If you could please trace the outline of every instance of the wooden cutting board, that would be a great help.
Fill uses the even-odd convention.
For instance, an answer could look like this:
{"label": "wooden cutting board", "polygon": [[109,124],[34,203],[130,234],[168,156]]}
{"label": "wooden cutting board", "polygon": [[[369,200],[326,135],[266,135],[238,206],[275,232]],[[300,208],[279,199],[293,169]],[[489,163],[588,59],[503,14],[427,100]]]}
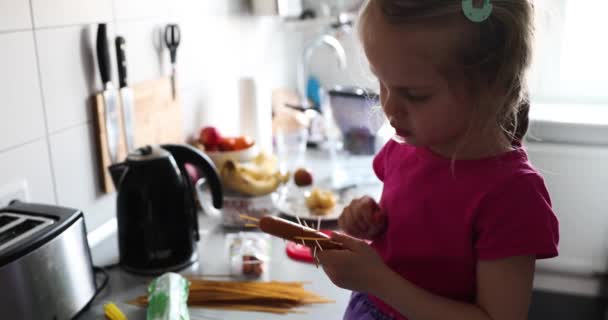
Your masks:
{"label": "wooden cutting board", "polygon": [[[174,101],[172,97],[171,82],[169,76],[157,79],[145,81],[131,86],[134,98],[134,116],[135,120],[134,131],[134,138],[136,147],[148,145],[168,143],[185,143],[183,128],[183,116],[179,94]],[[112,164],[109,155],[104,117],[105,110],[102,93],[98,93],[93,96],[94,122],[96,141],[96,147],[99,164],[99,172],[102,190],[107,193],[115,191],[115,189],[107,168]],[[122,120],[122,105],[120,111],[120,122],[119,131],[120,140],[118,148],[118,159],[123,162],[127,155],[126,142]]]}

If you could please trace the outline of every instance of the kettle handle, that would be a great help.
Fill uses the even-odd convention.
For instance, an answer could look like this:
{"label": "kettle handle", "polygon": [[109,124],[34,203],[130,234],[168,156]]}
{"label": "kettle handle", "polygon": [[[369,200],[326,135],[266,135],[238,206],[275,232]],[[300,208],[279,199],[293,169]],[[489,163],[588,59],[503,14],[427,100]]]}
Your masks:
{"label": "kettle handle", "polygon": [[219,174],[217,169],[209,157],[197,149],[187,145],[169,144],[165,144],[160,146],[171,153],[178,164],[181,170],[184,170],[185,163],[190,163],[202,170],[211,191],[213,206],[217,209],[221,209],[223,204],[223,191],[219,176]]}

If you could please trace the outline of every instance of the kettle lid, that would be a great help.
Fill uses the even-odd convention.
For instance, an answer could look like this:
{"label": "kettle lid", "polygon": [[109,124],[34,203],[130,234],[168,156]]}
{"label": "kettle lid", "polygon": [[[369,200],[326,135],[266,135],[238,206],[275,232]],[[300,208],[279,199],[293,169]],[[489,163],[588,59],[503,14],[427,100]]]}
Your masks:
{"label": "kettle lid", "polygon": [[127,162],[145,162],[153,160],[164,159],[168,159],[171,157],[171,153],[164,149],[159,146],[155,146],[147,145],[148,146],[141,147],[137,149],[130,153],[127,157]]}

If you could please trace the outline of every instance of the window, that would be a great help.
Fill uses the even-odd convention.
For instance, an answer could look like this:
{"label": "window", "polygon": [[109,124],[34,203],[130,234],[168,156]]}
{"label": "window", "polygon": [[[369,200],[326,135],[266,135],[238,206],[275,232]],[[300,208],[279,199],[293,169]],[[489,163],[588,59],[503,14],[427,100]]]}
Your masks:
{"label": "window", "polygon": [[608,10],[608,0],[535,0],[537,19],[536,51],[530,77],[530,87],[533,102],[555,104],[598,104],[605,105],[608,109],[608,20],[605,15]]}

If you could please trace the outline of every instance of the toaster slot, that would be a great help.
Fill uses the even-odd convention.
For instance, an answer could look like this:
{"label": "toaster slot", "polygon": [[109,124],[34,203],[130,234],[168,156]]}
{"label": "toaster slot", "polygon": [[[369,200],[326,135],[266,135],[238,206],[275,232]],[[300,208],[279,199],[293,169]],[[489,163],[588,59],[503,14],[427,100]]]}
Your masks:
{"label": "toaster slot", "polygon": [[0,216],[0,229],[1,229],[5,226],[19,219],[16,217],[10,216],[6,216],[6,215],[4,216]]}
{"label": "toaster slot", "polygon": [[7,230],[0,234],[0,248],[6,243],[22,235],[40,225],[44,222],[31,220],[27,220]]}
{"label": "toaster slot", "polygon": [[53,223],[53,220],[48,218],[27,216],[25,215],[20,216],[14,215],[5,215],[0,217],[6,223],[4,227],[0,227],[0,253],[9,246],[20,241],[23,241],[29,237],[35,235],[40,230]]}

